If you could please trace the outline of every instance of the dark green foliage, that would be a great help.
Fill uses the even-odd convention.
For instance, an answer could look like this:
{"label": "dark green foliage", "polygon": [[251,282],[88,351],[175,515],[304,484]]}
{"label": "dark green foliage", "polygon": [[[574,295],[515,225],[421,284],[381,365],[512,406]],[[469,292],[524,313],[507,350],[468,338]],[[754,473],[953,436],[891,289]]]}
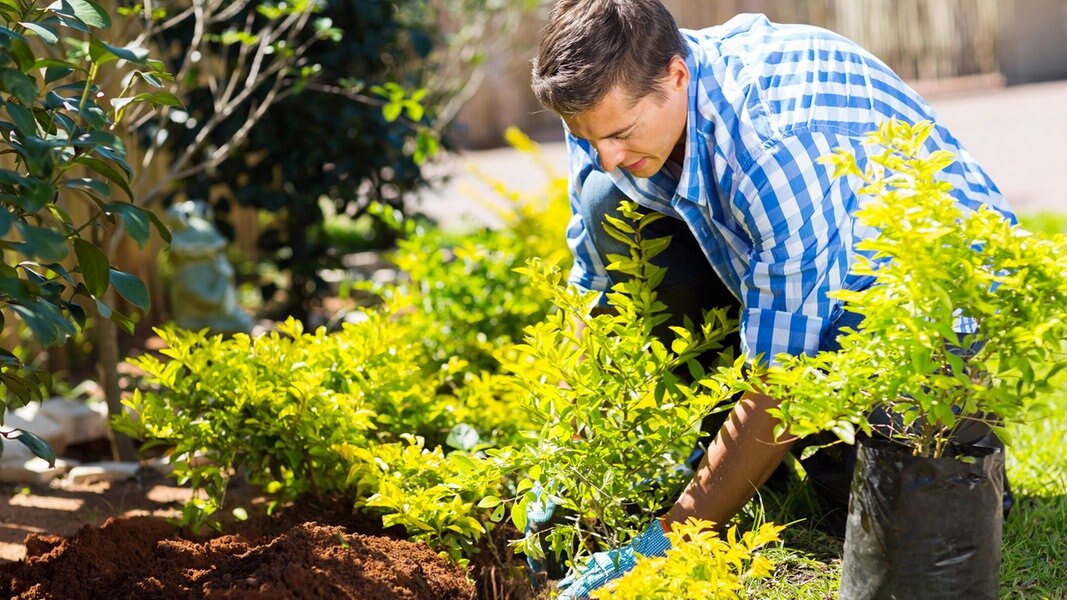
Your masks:
{"label": "dark green foliage", "polygon": [[[314,234],[325,220],[318,199],[327,197],[337,213],[358,218],[373,199],[403,209],[405,195],[424,182],[415,157],[419,127],[433,121],[435,109],[406,110],[389,122],[382,111],[388,100],[369,90],[372,85],[396,80],[406,88],[419,89],[425,66],[420,63],[435,36],[427,24],[400,23],[395,3],[366,0],[330,0],[315,17],[328,20],[342,35],[316,41],[307,53],[306,79],[296,84],[299,91],[276,102],[249,133],[247,143],[219,167],[186,183],[185,194],[205,199],[212,184],[227,184],[239,203],[281,215],[276,224],[262,231],[260,245],[265,257],[290,275],[288,310],[297,315],[304,315],[306,299],[326,288],[316,272],[325,266],[336,266],[337,254],[321,244],[322,237]],[[242,106],[216,130],[206,152],[229,141],[258,103]],[[212,116],[212,92],[204,87],[189,91],[188,113],[202,123]],[[171,128],[179,147],[191,141],[197,130],[175,125]],[[221,217],[230,209],[228,202],[214,207]],[[243,13],[234,17],[235,22],[246,19]],[[229,24],[220,22],[217,29],[224,30]]]}
{"label": "dark green foliage", "polygon": [[[141,92],[150,79],[166,78],[144,48],[114,46],[98,38],[111,22],[109,15],[93,1],[70,0],[40,8],[35,3],[0,1],[0,151],[11,158],[0,171],[0,307],[21,321],[41,346],[61,345],[86,324],[87,308],[94,305],[97,313],[129,329],[133,320],[103,303],[109,287],[142,311],[150,304],[145,286],[136,277],[114,269],[99,244],[102,238],[117,236],[124,228],[141,246],[147,241],[153,223],[165,238],[169,235],[153,214],[131,203],[130,176],[124,143],[110,131],[124,107],[134,103],[163,104],[176,102],[172,95]],[[31,368],[14,352],[0,349],[0,383],[5,409],[20,406],[41,395],[50,382],[49,375]],[[117,96],[108,98],[96,84],[107,70],[120,76],[136,72]],[[54,458],[44,442],[29,433],[8,436],[23,443],[44,459]],[[5,313],[0,313],[0,329],[4,324]]]}

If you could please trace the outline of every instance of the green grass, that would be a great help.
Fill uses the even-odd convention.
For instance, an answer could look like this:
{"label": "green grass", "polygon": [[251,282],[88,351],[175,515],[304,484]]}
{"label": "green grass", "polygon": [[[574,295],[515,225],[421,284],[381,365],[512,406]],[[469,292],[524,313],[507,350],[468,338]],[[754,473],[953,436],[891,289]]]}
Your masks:
{"label": "green grass", "polygon": [[1067,598],[1067,385],[1061,385],[1058,392],[1048,397],[1048,405],[1032,422],[1012,427],[1012,445],[1008,453],[1008,477],[1016,495],[1016,509],[1005,524],[1001,572],[1002,596],[1006,598]]}

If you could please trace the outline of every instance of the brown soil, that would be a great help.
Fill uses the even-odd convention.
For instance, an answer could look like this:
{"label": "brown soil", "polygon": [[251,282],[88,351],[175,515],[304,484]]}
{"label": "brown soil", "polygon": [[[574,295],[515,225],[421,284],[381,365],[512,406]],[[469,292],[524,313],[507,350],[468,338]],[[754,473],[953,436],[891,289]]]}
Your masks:
{"label": "brown soil", "polygon": [[0,596],[16,598],[61,598],[65,599],[126,598],[190,599],[197,598],[322,598],[473,599],[474,589],[464,570],[441,559],[426,545],[383,537],[347,533],[344,528],[311,522],[293,526],[279,535],[267,535],[251,540],[241,535],[229,535],[199,542],[174,537],[174,527],[155,517],[109,518],[101,528],[85,526],[71,538],[32,534],[26,539],[27,559],[0,567]]}

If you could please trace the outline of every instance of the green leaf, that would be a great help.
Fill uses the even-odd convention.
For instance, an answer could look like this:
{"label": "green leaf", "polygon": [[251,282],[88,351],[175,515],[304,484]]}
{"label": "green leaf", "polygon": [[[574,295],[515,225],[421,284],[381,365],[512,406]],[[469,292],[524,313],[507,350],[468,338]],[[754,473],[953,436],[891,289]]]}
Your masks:
{"label": "green leaf", "polygon": [[33,226],[19,220],[16,225],[24,241],[23,247],[27,256],[43,258],[52,261],[61,261],[69,254],[65,236],[60,232],[50,228]]}
{"label": "green leaf", "polygon": [[24,38],[20,37],[10,39],[11,46],[10,53],[15,59],[17,65],[24,73],[31,69],[34,62],[34,55]]}
{"label": "green leaf", "polygon": [[104,183],[97,180],[86,178],[77,178],[65,180],[60,184],[66,188],[83,190],[104,198],[108,198],[111,192],[110,188]]}
{"label": "green leaf", "polygon": [[119,186],[127,195],[132,201],[133,195],[128,185],[126,178],[112,167],[109,163],[103,160],[86,156],[76,158],[74,162],[83,165],[99,173],[112,182]]}
{"label": "green leaf", "polygon": [[113,311],[105,304],[99,300],[95,300],[98,313],[105,319],[110,319],[113,313]]}
{"label": "green leaf", "polygon": [[51,28],[40,23],[26,22],[20,22],[19,24],[37,35],[49,45],[53,45],[58,42],[59,38],[55,31]]}
{"label": "green leaf", "polygon": [[393,122],[399,117],[403,108],[402,104],[398,102],[392,102],[383,106],[382,111],[384,118],[389,122]]}
{"label": "green leaf", "polygon": [[122,220],[129,234],[137,243],[139,247],[143,248],[150,234],[150,219],[148,215],[149,211],[145,210],[130,203],[122,202],[113,202],[106,205],[105,210],[118,214]]}
{"label": "green leaf", "polygon": [[512,505],[510,512],[510,517],[512,522],[519,531],[525,531],[528,517],[527,514],[527,506],[528,502],[520,501]]}
{"label": "green leaf", "polygon": [[107,289],[109,284],[109,262],[105,253],[95,245],[80,238],[75,238],[73,242],[83,279],[87,287],[95,298],[102,298]]}
{"label": "green leaf", "polygon": [[151,221],[156,227],[158,232],[165,243],[170,244],[172,240],[172,237],[170,231],[154,212],[149,210],[150,211],[146,211]]}
{"label": "green leaf", "polygon": [[147,311],[150,306],[150,298],[145,284],[138,278],[132,275],[115,269],[110,269],[110,281],[119,295],[139,308],[143,311]]}
{"label": "green leaf", "polygon": [[137,64],[145,64],[149,54],[148,50],[142,47],[134,46],[121,47],[108,44],[105,42],[94,39],[90,43],[90,57],[95,63],[103,64],[118,59],[122,59]]}
{"label": "green leaf", "polygon": [[9,210],[7,207],[0,205],[0,238],[6,237],[11,226],[15,222],[16,218]]}
{"label": "green leaf", "polygon": [[24,106],[14,103],[9,103],[5,106],[17,130],[24,135],[36,135],[37,131],[37,123],[31,111]]}
{"label": "green leaf", "polygon": [[146,102],[155,105],[161,105],[182,107],[181,100],[173,94],[168,92],[160,92],[158,93],[141,93],[131,97],[115,98],[110,100],[112,106],[119,110],[123,109],[128,105],[137,102]]}
{"label": "green leaf", "polygon": [[15,96],[23,106],[28,107],[32,106],[36,99],[38,91],[37,86],[35,81],[20,70],[9,68],[0,69],[0,89],[9,93]]}
{"label": "green leaf", "polygon": [[108,29],[111,25],[111,20],[107,12],[97,4],[89,0],[59,0],[48,6],[48,10],[60,15],[76,18],[81,23],[101,29]]}
{"label": "green leaf", "polygon": [[16,429],[12,432],[5,433],[4,437],[10,440],[13,439],[21,443],[32,451],[34,455],[48,462],[50,468],[55,466],[56,455],[53,449],[46,441],[35,434],[21,429]]}

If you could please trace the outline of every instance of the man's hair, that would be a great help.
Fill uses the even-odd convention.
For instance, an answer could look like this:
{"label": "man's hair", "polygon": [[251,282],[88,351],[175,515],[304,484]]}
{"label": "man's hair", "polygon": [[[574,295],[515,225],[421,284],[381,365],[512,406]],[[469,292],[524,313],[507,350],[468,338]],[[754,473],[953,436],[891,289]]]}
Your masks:
{"label": "man's hair", "polygon": [[659,0],[558,0],[553,7],[539,47],[538,55],[533,62],[532,89],[541,104],[560,115],[569,116],[587,111],[600,102],[619,83],[634,102],[650,94],[663,98],[664,91],[660,84],[673,57],[687,57],[688,49],[673,17]]}

